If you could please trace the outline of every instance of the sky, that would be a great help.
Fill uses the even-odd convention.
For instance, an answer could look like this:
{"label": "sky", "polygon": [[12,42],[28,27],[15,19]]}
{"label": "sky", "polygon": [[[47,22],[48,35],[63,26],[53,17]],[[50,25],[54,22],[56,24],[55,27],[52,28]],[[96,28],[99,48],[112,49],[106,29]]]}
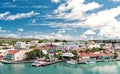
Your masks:
{"label": "sky", "polygon": [[0,37],[22,38],[34,38],[45,39],[49,39],[53,38],[54,39],[80,40],[99,39],[120,39],[120,0],[0,0]]}

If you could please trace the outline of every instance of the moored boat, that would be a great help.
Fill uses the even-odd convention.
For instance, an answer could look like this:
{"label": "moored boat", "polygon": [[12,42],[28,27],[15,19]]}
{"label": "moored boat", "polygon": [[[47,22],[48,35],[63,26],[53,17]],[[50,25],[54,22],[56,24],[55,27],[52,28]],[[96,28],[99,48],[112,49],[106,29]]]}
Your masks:
{"label": "moored boat", "polygon": [[93,64],[97,62],[94,60],[88,60],[88,61],[84,63],[89,64]]}
{"label": "moored boat", "polygon": [[66,63],[72,64],[76,64],[78,63],[74,60],[68,60],[70,61],[66,61]]}
{"label": "moored boat", "polygon": [[1,63],[4,64],[12,64],[12,61],[2,60],[1,59]]}
{"label": "moored boat", "polygon": [[32,62],[32,66],[35,67],[39,67],[46,63],[45,61],[40,60],[36,60],[33,64]]}

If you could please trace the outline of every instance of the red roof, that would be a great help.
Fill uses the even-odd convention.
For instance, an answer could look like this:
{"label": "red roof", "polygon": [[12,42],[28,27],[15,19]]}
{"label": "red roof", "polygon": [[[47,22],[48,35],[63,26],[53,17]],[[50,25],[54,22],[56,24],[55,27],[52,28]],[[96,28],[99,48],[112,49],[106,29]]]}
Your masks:
{"label": "red roof", "polygon": [[92,57],[97,56],[95,54],[91,52],[87,53],[84,52],[82,53],[77,54],[80,56],[87,56]]}
{"label": "red roof", "polygon": [[21,50],[8,50],[9,55],[10,54],[14,54],[13,55]]}
{"label": "red roof", "polygon": [[88,56],[87,53],[83,53],[85,52],[81,53],[78,53],[78,56]]}
{"label": "red roof", "polygon": [[89,52],[87,53],[83,52],[82,53],[78,53],[78,56],[87,56],[91,57],[100,56],[114,56],[114,54],[110,53],[104,54],[106,53],[93,54],[95,53]]}
{"label": "red roof", "polygon": [[112,53],[107,53],[108,56],[114,56],[114,54]]}
{"label": "red roof", "polygon": [[98,56],[108,56],[104,53],[100,53],[98,54],[96,55]]}

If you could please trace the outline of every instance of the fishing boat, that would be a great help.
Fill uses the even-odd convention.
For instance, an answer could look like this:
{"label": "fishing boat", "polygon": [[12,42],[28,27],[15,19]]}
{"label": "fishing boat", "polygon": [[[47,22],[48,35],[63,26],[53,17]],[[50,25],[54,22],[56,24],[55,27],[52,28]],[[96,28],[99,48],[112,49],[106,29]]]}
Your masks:
{"label": "fishing boat", "polygon": [[66,63],[72,64],[76,64],[78,63],[74,60],[68,60],[70,61],[66,61]]}
{"label": "fishing boat", "polygon": [[32,62],[32,66],[35,67],[39,67],[46,63],[45,61],[40,60],[36,60],[33,64]]}

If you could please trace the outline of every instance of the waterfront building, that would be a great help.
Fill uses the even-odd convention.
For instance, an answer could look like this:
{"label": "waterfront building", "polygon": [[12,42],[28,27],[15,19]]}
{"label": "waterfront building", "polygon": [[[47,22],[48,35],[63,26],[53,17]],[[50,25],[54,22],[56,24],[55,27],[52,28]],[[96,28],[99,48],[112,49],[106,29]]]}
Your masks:
{"label": "waterfront building", "polygon": [[7,50],[7,52],[6,57],[5,55],[6,60],[10,60],[15,61],[24,60],[26,57],[25,53],[33,50],[34,49],[27,49],[21,50],[13,49],[9,49],[11,50]]}
{"label": "waterfront building", "polygon": [[105,53],[101,52],[97,52],[91,53],[93,52],[87,52],[89,53],[81,52],[83,53],[78,53],[78,57],[82,59],[83,60],[87,60],[91,59],[100,60],[113,59],[115,55],[114,54],[109,52]]}
{"label": "waterfront building", "polygon": [[[19,59],[18,55],[16,54],[21,50],[8,50],[6,57],[6,60],[15,60]],[[22,56],[22,55],[21,54],[21,56]]]}

